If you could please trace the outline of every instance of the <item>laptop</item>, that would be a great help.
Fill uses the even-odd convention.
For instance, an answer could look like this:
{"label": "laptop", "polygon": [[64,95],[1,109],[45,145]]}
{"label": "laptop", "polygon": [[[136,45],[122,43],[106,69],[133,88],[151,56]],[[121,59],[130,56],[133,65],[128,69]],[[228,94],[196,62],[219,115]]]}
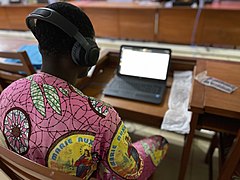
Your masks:
{"label": "laptop", "polygon": [[116,74],[110,82],[108,83],[103,92],[104,95],[117,97],[129,99],[151,103],[156,104],[160,104],[162,101],[166,87],[167,78],[171,56],[171,49],[161,48],[145,47],[126,45],[122,45],[120,48],[120,60],[118,69]]}

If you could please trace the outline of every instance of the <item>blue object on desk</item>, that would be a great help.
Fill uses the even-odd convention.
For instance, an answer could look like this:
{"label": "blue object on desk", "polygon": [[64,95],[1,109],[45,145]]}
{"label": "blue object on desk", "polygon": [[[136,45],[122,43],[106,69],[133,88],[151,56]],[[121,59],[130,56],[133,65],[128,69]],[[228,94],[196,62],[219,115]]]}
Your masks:
{"label": "blue object on desk", "polygon": [[[31,62],[31,63],[36,70],[39,69],[41,69],[42,61],[42,57],[39,51],[38,46],[38,45],[33,44],[35,45],[24,45],[19,48],[18,51],[26,51]],[[13,59],[7,58],[9,59],[5,59],[5,62],[18,63],[20,63],[20,60],[18,59]]]}

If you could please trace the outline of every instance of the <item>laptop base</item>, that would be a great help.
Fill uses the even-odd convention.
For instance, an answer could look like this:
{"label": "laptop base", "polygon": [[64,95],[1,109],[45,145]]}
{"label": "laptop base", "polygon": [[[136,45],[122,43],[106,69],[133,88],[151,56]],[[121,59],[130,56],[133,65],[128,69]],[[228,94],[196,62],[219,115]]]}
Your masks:
{"label": "laptop base", "polygon": [[[128,81],[131,79],[126,79],[123,77],[115,76],[113,79],[104,90],[103,93],[104,95],[117,97],[134,100],[139,101],[156,104],[160,104],[162,101],[164,94],[165,88],[166,86],[158,82],[156,82],[155,86],[151,86],[153,85],[149,83],[142,83],[145,81],[141,79],[139,79],[139,84],[140,86],[137,85],[138,83],[136,79],[133,79],[134,83],[134,85],[130,82]],[[151,92],[150,94],[149,88],[151,88]],[[150,87],[148,88],[145,87]]]}

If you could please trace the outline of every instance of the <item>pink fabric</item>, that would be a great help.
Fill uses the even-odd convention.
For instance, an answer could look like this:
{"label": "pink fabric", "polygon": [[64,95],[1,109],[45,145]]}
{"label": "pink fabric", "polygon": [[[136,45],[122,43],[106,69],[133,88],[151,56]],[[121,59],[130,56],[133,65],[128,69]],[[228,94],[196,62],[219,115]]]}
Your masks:
{"label": "pink fabric", "polygon": [[146,179],[150,176],[166,153],[168,146],[167,140],[160,136],[151,137],[132,144],[126,128],[115,110],[109,105],[103,102],[90,97],[85,96],[82,92],[63,80],[45,73],[39,73],[14,82],[0,94],[0,126],[8,146],[12,150],[32,160],[41,164],[60,171],[86,179],[94,175],[99,179]]}

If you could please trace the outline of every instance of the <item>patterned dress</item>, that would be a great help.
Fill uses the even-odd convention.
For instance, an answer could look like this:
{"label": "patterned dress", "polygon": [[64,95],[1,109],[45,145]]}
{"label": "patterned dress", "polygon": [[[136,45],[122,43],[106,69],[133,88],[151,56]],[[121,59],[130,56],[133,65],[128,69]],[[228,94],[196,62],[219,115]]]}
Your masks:
{"label": "patterned dress", "polygon": [[150,176],[167,152],[168,146],[166,139],[160,136],[155,136],[132,143],[126,128],[116,111],[109,105],[101,101],[85,95],[79,90],[65,81],[49,74],[42,72],[14,82],[3,91],[0,95],[0,117],[1,141],[6,142],[8,148],[36,162],[54,169],[73,175],[78,176],[84,179],[94,176],[98,179],[146,179]]}

